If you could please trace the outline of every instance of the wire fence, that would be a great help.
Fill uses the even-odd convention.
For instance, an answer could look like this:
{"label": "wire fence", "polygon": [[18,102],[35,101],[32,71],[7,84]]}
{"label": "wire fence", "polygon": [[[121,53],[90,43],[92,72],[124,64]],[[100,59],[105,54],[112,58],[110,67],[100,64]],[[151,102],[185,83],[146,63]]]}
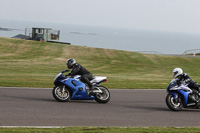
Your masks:
{"label": "wire fence", "polygon": [[[200,49],[191,49],[191,50],[186,50],[182,55],[194,55],[195,56],[195,55],[200,55]],[[134,52],[144,53],[145,54],[165,55],[164,54],[156,51],[134,51]],[[180,55],[181,55],[181,54]]]}
{"label": "wire fence", "polygon": [[136,52],[148,54],[153,54],[160,55],[164,55],[162,53],[155,51],[134,51]]}
{"label": "wire fence", "polygon": [[193,54],[194,55],[200,53],[200,49],[194,49],[190,50],[186,50],[183,54],[184,55]]}

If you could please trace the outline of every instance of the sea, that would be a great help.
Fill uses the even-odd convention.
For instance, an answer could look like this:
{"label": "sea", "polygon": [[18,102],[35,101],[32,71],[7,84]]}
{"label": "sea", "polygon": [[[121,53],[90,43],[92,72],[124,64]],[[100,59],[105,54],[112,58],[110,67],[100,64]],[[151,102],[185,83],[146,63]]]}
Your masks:
{"label": "sea", "polygon": [[[34,27],[41,28],[51,28],[54,30],[60,30],[60,40],[58,41],[70,43],[72,45],[100,48],[112,49],[139,52],[157,54],[183,54],[187,50],[200,49],[200,34],[196,34],[176,32],[171,32],[147,30],[133,29],[123,28],[119,28],[96,26],[77,25],[71,24],[57,23],[24,21],[10,20],[0,20],[0,37],[6,37],[10,38],[19,34],[25,34],[25,28],[30,28]],[[2,30],[2,28],[6,28],[11,30]]]}

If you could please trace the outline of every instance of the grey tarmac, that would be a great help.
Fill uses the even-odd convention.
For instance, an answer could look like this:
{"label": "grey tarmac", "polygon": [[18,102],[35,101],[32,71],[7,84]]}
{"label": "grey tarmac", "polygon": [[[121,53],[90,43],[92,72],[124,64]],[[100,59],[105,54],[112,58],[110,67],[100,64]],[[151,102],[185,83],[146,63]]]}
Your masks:
{"label": "grey tarmac", "polygon": [[36,126],[40,127],[45,126],[45,127],[52,126],[50,127],[86,126],[98,126],[103,127],[115,126],[124,127],[149,127],[153,126],[166,127],[200,127],[200,109],[184,109],[183,111],[177,112],[170,111],[165,103],[166,91],[163,89],[110,89],[111,95],[111,99],[109,103],[105,104],[100,104],[94,101],[82,100],[77,100],[66,102],[58,102],[53,98],[52,93],[52,89],[48,88],[30,88],[0,87],[0,127],[11,126]]}

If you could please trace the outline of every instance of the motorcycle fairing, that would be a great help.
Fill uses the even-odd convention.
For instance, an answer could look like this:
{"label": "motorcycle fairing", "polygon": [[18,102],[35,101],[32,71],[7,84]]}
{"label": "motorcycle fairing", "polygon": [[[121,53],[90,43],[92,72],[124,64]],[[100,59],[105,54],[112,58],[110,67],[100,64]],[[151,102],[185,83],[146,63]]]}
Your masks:
{"label": "motorcycle fairing", "polygon": [[80,99],[89,100],[93,100],[94,98],[94,96],[92,96],[88,97],[88,96],[85,89],[85,84],[76,80],[72,78],[67,78],[67,79],[60,81],[67,86],[67,89],[68,87],[71,91],[72,93],[73,91],[71,98],[71,100]]}
{"label": "motorcycle fairing", "polygon": [[[182,103],[183,101],[183,106],[186,107],[187,107],[189,97],[187,96],[192,92],[187,92],[183,90],[177,90],[177,92],[183,96],[183,100]],[[177,100],[178,94],[175,92],[171,92],[168,94],[172,94],[175,100]]]}
{"label": "motorcycle fairing", "polygon": [[[107,81],[107,77],[99,76],[94,76],[94,77],[90,82],[94,84],[99,84],[103,82]],[[70,77],[73,78],[77,80],[78,81],[80,81],[80,77],[82,77],[80,75],[77,75]]]}
{"label": "motorcycle fairing", "polygon": [[171,93],[168,94],[172,94],[175,100],[177,100],[178,94],[182,95],[182,99],[180,100],[184,100],[181,102],[183,102],[183,106],[186,107],[187,107],[189,96],[188,96],[192,91],[191,89],[187,87],[189,85],[187,84],[183,85],[181,84],[177,85],[177,83],[176,83],[178,79],[173,79],[170,83],[167,88],[167,91]]}
{"label": "motorcycle fairing", "polygon": [[183,90],[178,90],[179,93],[182,94],[184,100],[183,101],[183,106],[186,107],[187,107],[189,97],[188,97],[191,92],[192,91],[187,92]]}
{"label": "motorcycle fairing", "polygon": [[103,82],[107,81],[107,77],[97,76],[95,76],[94,79],[93,79],[89,82],[99,84]]}
{"label": "motorcycle fairing", "polygon": [[67,78],[63,77],[62,73],[60,73],[57,75],[56,76],[54,80],[54,84],[57,85],[61,83],[59,82],[63,80]]}

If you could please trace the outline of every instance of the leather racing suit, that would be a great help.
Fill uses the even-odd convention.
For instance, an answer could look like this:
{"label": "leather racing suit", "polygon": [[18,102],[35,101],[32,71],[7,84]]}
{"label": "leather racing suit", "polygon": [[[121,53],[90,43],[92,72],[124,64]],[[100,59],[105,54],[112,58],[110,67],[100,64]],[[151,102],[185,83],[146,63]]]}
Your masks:
{"label": "leather racing suit", "polygon": [[198,93],[200,92],[200,85],[198,85],[198,83],[193,80],[188,74],[184,73],[183,73],[179,79],[181,80],[178,82],[182,82],[189,83],[188,87],[191,89],[194,89],[199,92]]}
{"label": "leather racing suit", "polygon": [[89,81],[93,79],[92,73],[91,73],[85,68],[81,65],[77,63],[75,65],[74,63],[74,68],[72,70],[70,74],[72,76],[76,75],[80,75],[81,77],[80,81],[81,80],[83,82],[88,84],[91,89],[93,85],[91,85],[93,84]]}

